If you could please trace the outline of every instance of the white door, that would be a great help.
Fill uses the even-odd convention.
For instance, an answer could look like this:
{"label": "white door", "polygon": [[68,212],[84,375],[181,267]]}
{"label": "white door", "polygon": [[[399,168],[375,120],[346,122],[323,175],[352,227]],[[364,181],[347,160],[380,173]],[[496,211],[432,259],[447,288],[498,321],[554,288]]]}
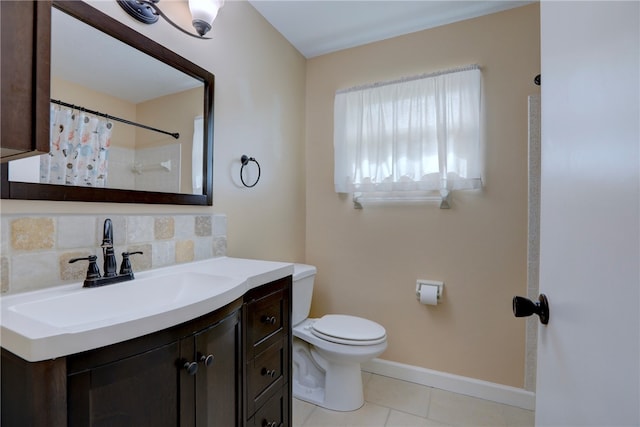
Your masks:
{"label": "white door", "polygon": [[550,322],[539,329],[537,382],[536,426],[640,426],[640,154],[640,5],[639,1],[619,2],[571,2],[541,1],[542,134],[540,292],[549,296]]}

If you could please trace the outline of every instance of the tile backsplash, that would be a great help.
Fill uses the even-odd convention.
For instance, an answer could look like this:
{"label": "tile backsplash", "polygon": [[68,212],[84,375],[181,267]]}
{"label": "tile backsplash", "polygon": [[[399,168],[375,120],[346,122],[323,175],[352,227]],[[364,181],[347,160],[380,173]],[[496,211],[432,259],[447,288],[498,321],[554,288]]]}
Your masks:
{"label": "tile backsplash", "polygon": [[[15,293],[84,280],[87,268],[87,262],[68,263],[70,259],[94,254],[98,256],[98,264],[102,272],[102,251],[101,247],[104,221],[108,216],[84,215],[45,215],[39,216],[3,215],[0,224],[1,241],[0,254],[0,288],[2,293]],[[113,224],[114,249],[120,266],[122,252],[142,251],[143,255],[131,255],[131,261],[134,272],[226,255],[227,241],[226,216],[222,214],[208,215],[164,215],[108,215]]]}

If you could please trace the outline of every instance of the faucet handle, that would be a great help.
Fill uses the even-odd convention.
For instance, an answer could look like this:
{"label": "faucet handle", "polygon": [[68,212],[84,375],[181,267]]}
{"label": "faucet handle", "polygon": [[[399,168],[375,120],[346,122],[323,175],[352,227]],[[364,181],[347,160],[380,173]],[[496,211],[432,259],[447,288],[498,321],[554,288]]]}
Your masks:
{"label": "faucet handle", "polygon": [[129,258],[130,255],[139,254],[143,254],[143,252],[141,251],[136,251],[134,252],[123,252],[122,255],[122,261],[120,270],[119,274],[121,275],[125,275],[129,274],[133,275],[132,267]]}
{"label": "faucet handle", "polygon": [[89,255],[88,257],[74,258],[67,261],[70,263],[74,263],[78,261],[84,260],[88,260],[89,264],[86,276],[86,280],[96,279],[101,277],[99,269],[97,265],[97,255]]}

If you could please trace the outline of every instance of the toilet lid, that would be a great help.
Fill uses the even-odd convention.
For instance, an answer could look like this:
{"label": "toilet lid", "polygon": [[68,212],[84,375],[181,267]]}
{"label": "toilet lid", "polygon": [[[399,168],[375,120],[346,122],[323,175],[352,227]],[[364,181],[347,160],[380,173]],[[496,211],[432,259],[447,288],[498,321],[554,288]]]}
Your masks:
{"label": "toilet lid", "polygon": [[386,332],[384,327],[370,320],[348,315],[325,315],[314,323],[310,331],[316,336],[331,342],[350,345],[372,345],[381,343],[386,340]]}

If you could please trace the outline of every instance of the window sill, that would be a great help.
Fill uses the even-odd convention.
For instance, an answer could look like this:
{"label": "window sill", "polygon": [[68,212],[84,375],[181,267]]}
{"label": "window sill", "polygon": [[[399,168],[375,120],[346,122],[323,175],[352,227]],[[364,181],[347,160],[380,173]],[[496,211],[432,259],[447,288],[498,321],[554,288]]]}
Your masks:
{"label": "window sill", "polygon": [[396,192],[357,192],[353,193],[353,201],[355,209],[362,209],[366,206],[375,205],[410,204],[439,203],[440,209],[450,209],[450,192],[445,189],[440,191],[436,191],[422,192],[418,191]]}

